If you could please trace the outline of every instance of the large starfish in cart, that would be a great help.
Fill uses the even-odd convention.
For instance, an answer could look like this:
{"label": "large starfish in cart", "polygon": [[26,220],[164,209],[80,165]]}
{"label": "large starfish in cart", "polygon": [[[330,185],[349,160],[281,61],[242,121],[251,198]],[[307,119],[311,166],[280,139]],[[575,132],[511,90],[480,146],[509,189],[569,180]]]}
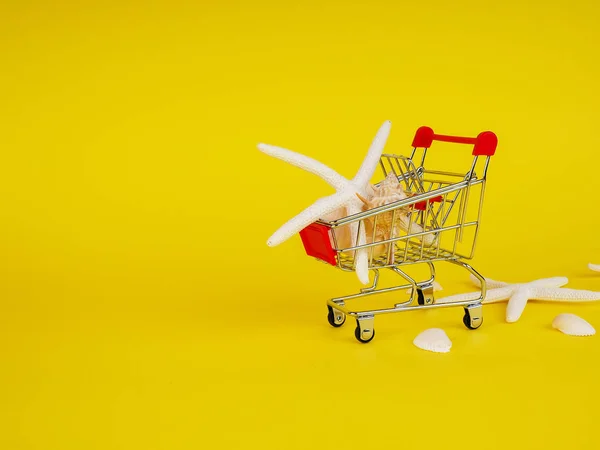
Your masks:
{"label": "large starfish in cart", "polygon": [[[391,128],[391,121],[385,121],[378,131],[370,146],[367,155],[355,176],[349,180],[325,165],[307,156],[276,146],[260,143],[257,147],[264,153],[282,160],[316,175],[320,177],[336,190],[334,194],[321,198],[284,224],[268,239],[267,244],[272,247],[277,246],[319,219],[334,219],[361,213],[363,204],[359,196],[367,197],[371,194],[372,188],[370,181],[378,165]],[[368,250],[363,248],[356,251],[355,260],[357,277],[364,284],[369,284],[368,257]],[[357,222],[351,222],[350,227],[350,236],[358,236],[357,246],[366,245],[366,234],[364,226],[359,227]]]}

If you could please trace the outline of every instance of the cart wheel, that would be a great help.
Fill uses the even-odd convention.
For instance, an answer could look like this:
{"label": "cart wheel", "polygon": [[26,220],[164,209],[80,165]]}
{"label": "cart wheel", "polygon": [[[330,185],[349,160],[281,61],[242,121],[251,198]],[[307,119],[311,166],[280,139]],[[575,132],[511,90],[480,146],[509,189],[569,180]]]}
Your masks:
{"label": "cart wheel", "polygon": [[[373,319],[365,321],[362,327],[360,322],[361,321],[357,320],[357,325],[355,329],[355,336],[358,341],[362,343],[368,343],[373,340],[375,335],[375,331],[372,327]],[[367,328],[368,325],[371,328]]]}
{"label": "cart wheel", "polygon": [[483,317],[481,314],[481,305],[472,308],[464,307],[465,313],[463,317],[463,323],[468,329],[473,330],[478,329],[482,325],[483,321]]}
{"label": "cart wheel", "polygon": [[340,311],[336,310],[330,306],[328,304],[328,314],[327,318],[330,325],[334,327],[338,327],[342,326],[345,322],[346,318],[346,315]]}
{"label": "cart wheel", "polygon": [[425,305],[425,301],[423,292],[421,289],[417,289],[417,294],[418,298],[417,299],[418,305]]}

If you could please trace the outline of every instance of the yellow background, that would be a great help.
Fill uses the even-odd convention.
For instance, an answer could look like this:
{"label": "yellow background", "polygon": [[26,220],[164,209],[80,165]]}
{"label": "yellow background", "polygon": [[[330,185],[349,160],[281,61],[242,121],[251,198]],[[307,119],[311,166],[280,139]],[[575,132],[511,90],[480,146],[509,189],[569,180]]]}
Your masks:
{"label": "yellow background", "polygon": [[[473,265],[488,278],[525,282],[540,277],[569,276],[569,287],[600,290],[600,278],[585,268],[588,261],[600,261],[598,199],[599,5],[598,1],[307,1],[89,2],[4,0],[0,6],[0,449],[152,449],[255,448],[267,449],[354,448],[599,448],[599,338],[570,338],[551,329],[550,322],[560,312],[575,312],[600,328],[600,305],[530,304],[517,324],[504,323],[505,304],[485,306],[485,324],[474,333],[463,328],[460,308],[377,317],[375,341],[365,346],[354,341],[352,321],[337,330],[326,324],[325,298],[358,290],[357,278],[306,258],[297,236],[276,248],[267,248],[266,238],[291,216],[331,190],[322,180],[258,152],[257,142],[277,144],[316,158],[349,177],[357,170],[378,127],[388,118],[393,124],[386,151],[406,154],[416,127],[426,125],[443,134],[474,135],[489,128],[499,136],[498,152],[491,163],[481,236]],[[443,327],[454,343],[450,355],[426,353],[411,345],[417,333],[429,327]],[[446,295],[470,289],[464,274],[438,266]],[[437,157],[448,165],[464,150],[457,147]]]}

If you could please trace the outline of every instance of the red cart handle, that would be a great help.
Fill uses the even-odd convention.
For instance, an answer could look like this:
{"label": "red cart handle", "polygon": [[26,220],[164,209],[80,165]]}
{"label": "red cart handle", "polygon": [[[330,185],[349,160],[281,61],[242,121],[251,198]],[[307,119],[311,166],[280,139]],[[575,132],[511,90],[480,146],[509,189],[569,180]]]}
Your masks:
{"label": "red cart handle", "polygon": [[431,128],[423,126],[418,129],[416,133],[412,144],[414,148],[429,148],[433,141],[449,142],[454,143],[469,144],[474,145],[473,152],[473,156],[494,156],[496,149],[498,140],[496,135],[490,131],[481,132],[476,138],[474,138],[440,135],[435,133]]}

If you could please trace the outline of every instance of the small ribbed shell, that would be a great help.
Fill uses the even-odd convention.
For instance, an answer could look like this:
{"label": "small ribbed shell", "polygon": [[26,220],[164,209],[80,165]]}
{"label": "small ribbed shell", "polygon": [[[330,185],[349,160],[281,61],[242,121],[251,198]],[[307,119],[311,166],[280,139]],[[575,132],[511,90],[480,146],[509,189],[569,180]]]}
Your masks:
{"label": "small ribbed shell", "polygon": [[445,353],[449,352],[452,346],[452,342],[451,341],[443,330],[438,328],[432,328],[424,331],[415,337],[413,344],[419,348],[428,351],[440,353]]}
{"label": "small ribbed shell", "polygon": [[[408,197],[397,177],[393,172],[390,172],[382,182],[372,188],[372,195],[363,207],[363,210],[369,210],[392,203],[403,200]],[[400,235],[398,225],[392,223],[394,216],[393,212],[386,212],[370,218],[365,221],[366,226],[365,230],[368,243],[383,241]],[[390,259],[389,263],[393,263],[394,257],[394,244],[383,244],[372,247],[372,255],[376,258],[390,251]],[[400,214],[396,213],[396,220],[400,219]]]}
{"label": "small ribbed shell", "polygon": [[590,336],[595,334],[595,328],[586,321],[577,315],[566,313],[564,314],[560,314],[556,316],[552,323],[553,328],[557,329],[565,334],[575,336]]}
{"label": "small ribbed shell", "polygon": [[404,193],[404,190],[396,175],[391,171],[379,185],[373,186],[373,190],[372,197],[386,197],[398,193]]}

